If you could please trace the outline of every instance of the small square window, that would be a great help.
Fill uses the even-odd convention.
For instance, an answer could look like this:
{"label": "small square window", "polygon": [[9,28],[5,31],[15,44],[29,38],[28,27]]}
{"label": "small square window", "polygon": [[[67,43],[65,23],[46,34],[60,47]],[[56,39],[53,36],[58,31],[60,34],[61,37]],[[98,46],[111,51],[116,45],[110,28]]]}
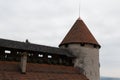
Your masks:
{"label": "small square window", "polygon": [[9,50],[5,50],[6,55],[7,54],[10,54],[12,52]]}
{"label": "small square window", "polygon": [[48,58],[52,58],[52,56],[50,55],[48,55]]}
{"label": "small square window", "polygon": [[43,54],[39,54],[38,57],[43,57]]}

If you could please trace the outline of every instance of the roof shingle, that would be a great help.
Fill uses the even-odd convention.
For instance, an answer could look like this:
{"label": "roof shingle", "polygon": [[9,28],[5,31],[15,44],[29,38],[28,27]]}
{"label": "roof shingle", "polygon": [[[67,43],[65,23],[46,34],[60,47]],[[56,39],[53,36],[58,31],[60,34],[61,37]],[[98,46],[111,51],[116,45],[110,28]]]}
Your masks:
{"label": "roof shingle", "polygon": [[43,64],[38,64],[28,63],[27,66],[27,73],[25,74],[21,74],[19,70],[19,62],[12,62],[4,61],[0,61],[0,80],[88,80],[83,74],[79,74],[74,67],[70,66],[53,65]]}

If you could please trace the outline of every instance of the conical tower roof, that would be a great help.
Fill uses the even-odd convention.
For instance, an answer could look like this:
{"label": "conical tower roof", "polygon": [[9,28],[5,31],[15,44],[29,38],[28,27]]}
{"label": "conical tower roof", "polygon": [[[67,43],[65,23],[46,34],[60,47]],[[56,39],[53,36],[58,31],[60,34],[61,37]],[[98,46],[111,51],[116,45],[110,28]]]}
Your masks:
{"label": "conical tower roof", "polygon": [[86,25],[83,21],[84,20],[82,20],[79,18],[78,18],[72,27],[63,40],[59,46],[67,44],[78,43],[84,43],[96,45],[100,47],[100,45],[99,44],[91,33],[89,29],[88,29]]}

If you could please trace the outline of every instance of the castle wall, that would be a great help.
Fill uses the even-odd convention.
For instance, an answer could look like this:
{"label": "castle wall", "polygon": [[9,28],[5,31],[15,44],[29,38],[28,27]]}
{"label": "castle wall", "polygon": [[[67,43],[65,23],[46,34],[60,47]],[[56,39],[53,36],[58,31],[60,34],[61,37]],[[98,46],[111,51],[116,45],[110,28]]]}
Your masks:
{"label": "castle wall", "polygon": [[84,44],[86,45],[82,46],[79,44],[69,44],[68,48],[72,53],[73,54],[77,57],[75,61],[74,62],[74,66],[78,68],[80,71],[82,73],[88,77],[89,79],[90,80],[100,80],[99,67],[99,48],[96,47],[96,49],[93,45],[89,44]]}

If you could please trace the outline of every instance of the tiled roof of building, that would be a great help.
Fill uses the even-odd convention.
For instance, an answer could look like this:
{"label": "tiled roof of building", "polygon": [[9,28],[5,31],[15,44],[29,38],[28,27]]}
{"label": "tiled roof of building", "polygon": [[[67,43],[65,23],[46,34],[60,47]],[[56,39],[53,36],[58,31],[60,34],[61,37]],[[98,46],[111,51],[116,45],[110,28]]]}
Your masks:
{"label": "tiled roof of building", "polygon": [[99,43],[98,43],[87,27],[85,23],[83,22],[84,21],[79,18],[74,24],[68,33],[63,40],[59,46],[66,44],[75,43],[85,43],[98,45],[100,47]]}
{"label": "tiled roof of building", "polygon": [[5,48],[11,49],[15,49],[19,51],[20,50],[24,51],[28,51],[29,53],[29,51],[40,52],[54,54],[65,55],[69,57],[73,57],[75,56],[71,55],[69,51],[65,49],[61,49],[56,47],[45,46],[36,44],[23,42],[15,41],[11,40],[3,39],[0,38],[0,47]]}
{"label": "tiled roof of building", "polygon": [[89,80],[82,74],[78,73],[76,69],[75,68],[71,66],[55,65],[43,64],[31,63],[27,63],[27,73],[25,74],[21,74],[19,68],[19,62],[12,62],[4,61],[0,61],[0,80]]}

